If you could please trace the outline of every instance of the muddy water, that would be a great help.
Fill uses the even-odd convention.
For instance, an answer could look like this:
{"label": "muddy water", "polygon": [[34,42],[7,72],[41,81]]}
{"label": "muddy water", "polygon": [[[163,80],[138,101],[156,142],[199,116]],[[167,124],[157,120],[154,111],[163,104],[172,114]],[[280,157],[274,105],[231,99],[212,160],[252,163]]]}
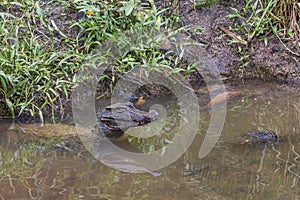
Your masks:
{"label": "muddy water", "polygon": [[[226,117],[225,124],[222,134],[213,150],[204,159],[199,159],[197,155],[209,124],[210,114],[209,110],[201,112],[201,128],[193,143],[185,154],[175,162],[159,171],[161,175],[157,177],[147,173],[143,174],[133,174],[121,172],[110,168],[102,164],[87,152],[81,143],[75,141],[75,145],[64,145],[58,140],[47,137],[41,139],[36,136],[40,132],[45,132],[45,127],[36,128],[31,132],[32,128],[27,125],[17,126],[10,121],[0,120],[0,199],[169,199],[296,199],[300,198],[299,178],[300,174],[300,130],[299,126],[300,118],[300,91],[296,88],[289,88],[285,86],[265,83],[252,83],[244,85],[239,83],[230,87],[243,93],[241,96],[229,101],[226,110]],[[279,142],[272,144],[243,144],[244,134],[251,131],[264,130],[270,130],[278,132]],[[143,146],[143,142],[137,142],[130,145]],[[66,131],[66,126],[62,126],[60,132]],[[59,126],[52,128],[59,130]]]}

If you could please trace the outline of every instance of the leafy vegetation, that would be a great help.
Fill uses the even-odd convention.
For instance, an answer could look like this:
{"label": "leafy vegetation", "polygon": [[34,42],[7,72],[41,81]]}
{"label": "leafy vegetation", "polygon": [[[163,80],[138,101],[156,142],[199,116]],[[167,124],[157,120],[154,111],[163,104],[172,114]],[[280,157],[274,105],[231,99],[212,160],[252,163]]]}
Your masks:
{"label": "leafy vegetation", "polygon": [[[10,0],[0,3],[0,16],[2,19],[0,22],[0,36],[4,39],[0,41],[0,47],[3,51],[0,55],[0,79],[1,83],[0,92],[0,99],[5,104],[1,104],[1,112],[8,108],[13,117],[24,114],[37,115],[43,120],[44,113],[51,112],[53,117],[59,110],[62,114],[64,105],[68,100],[73,87],[76,82],[76,78],[75,73],[81,68],[84,61],[89,55],[92,50],[103,41],[109,38],[114,38],[114,35],[125,31],[143,27],[151,27],[159,31],[162,26],[166,28],[171,21],[161,17],[164,10],[158,11],[152,1],[144,3],[140,1],[110,1],[110,2],[78,0],[79,1],[60,1],[62,9],[57,12],[63,10],[70,13],[69,9],[78,12],[77,17],[69,25],[71,32],[58,25],[47,14],[53,2],[41,4],[39,2],[31,1],[18,2]],[[143,62],[153,62],[155,60],[164,60],[158,49],[154,54],[150,61],[148,55],[143,54],[144,49],[139,49],[119,59],[118,70],[121,72],[128,70],[128,66],[139,65]],[[76,34],[70,34],[73,30]],[[136,58],[132,58],[134,53]]]}
{"label": "leafy vegetation", "polygon": [[[117,37],[128,31],[147,27],[162,34],[166,29],[172,36],[171,28],[177,27],[179,21],[178,12],[181,2],[176,0],[170,2],[171,6],[166,9],[158,10],[153,0],[104,1],[88,0],[65,1],[61,0],[55,1],[24,1],[6,0],[0,2],[0,46],[1,50],[0,57],[0,113],[9,113],[13,117],[24,115],[36,116],[43,120],[46,114],[54,117],[57,113],[64,115],[64,109],[70,100],[70,95],[77,80],[76,73],[84,67],[84,62],[89,59],[94,48],[109,39],[114,41],[119,39]],[[294,41],[295,46],[299,47],[299,5],[296,1],[258,0],[248,0],[242,11],[233,8],[234,13],[228,16],[237,19],[241,22],[232,28],[242,31],[250,42],[256,38],[263,38],[268,43],[268,36],[272,37],[273,32],[277,38]],[[100,78],[105,81],[110,82],[109,86],[112,90],[113,83],[117,81],[118,75],[140,66],[146,65],[157,66],[155,70],[165,72],[189,74],[194,70],[194,65],[178,67],[183,55],[176,56],[163,52],[160,44],[155,46],[135,46],[121,55],[111,63],[114,74]],[[189,0],[195,9],[214,6],[217,1],[213,0]],[[177,31],[187,31],[186,26]],[[191,31],[196,34],[197,30]],[[296,54],[293,50],[289,50]]]}
{"label": "leafy vegetation", "polygon": [[[233,13],[227,16],[230,18],[236,18],[237,22],[234,29],[243,33],[247,38],[247,42],[251,44],[253,40],[258,38],[262,38],[267,45],[269,37],[277,37],[281,40],[283,39],[293,41],[294,47],[299,48],[300,44],[300,5],[295,0],[289,1],[279,0],[247,0],[245,5],[241,11],[232,7]],[[298,53],[293,51],[289,49],[293,54],[299,55]]]}
{"label": "leafy vegetation", "polygon": [[[2,101],[4,101],[9,109],[12,116],[20,115],[24,112],[30,113],[32,117],[37,114],[43,119],[43,111],[49,109],[54,113],[55,106],[62,106],[63,99],[69,99],[69,92],[76,79],[72,76],[78,69],[80,65],[79,58],[83,57],[69,47],[75,46],[73,42],[68,43],[67,38],[58,39],[53,35],[56,31],[50,21],[47,21],[44,15],[43,15],[37,2],[28,1],[21,3],[10,1],[5,1],[1,3],[2,12],[0,13],[2,18],[0,22],[0,34],[2,39],[0,42],[0,47],[2,51],[0,55],[0,74]],[[58,45],[62,46],[58,50]]]}

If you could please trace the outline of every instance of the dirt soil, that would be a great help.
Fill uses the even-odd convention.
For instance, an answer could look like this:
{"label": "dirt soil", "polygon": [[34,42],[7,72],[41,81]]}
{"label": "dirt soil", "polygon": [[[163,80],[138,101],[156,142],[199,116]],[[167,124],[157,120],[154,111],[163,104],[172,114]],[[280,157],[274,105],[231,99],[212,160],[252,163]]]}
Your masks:
{"label": "dirt soil", "polygon": [[[256,78],[266,80],[270,80],[289,83],[300,83],[300,57],[289,52],[281,43],[278,39],[271,36],[268,39],[268,46],[265,45],[263,39],[255,39],[252,47],[237,43],[233,44],[230,43],[231,37],[222,30],[222,28],[227,30],[232,27],[237,23],[237,19],[230,19],[225,16],[233,13],[231,7],[241,10],[245,4],[245,0],[221,0],[211,8],[194,9],[192,1],[188,0],[180,0],[178,5],[172,9],[179,14],[183,25],[201,28],[203,34],[194,36],[193,39],[201,43],[206,45],[206,49],[211,55],[214,61],[217,65],[222,75],[234,78]],[[53,20],[62,31],[71,38],[76,37],[77,31],[69,28],[72,21],[78,20],[79,15],[73,10],[64,10],[58,2],[50,7],[46,2],[40,6],[46,11],[48,20]],[[170,1],[160,0],[155,2],[159,9],[168,8],[172,7]],[[289,47],[293,46],[292,41],[286,41],[285,45]],[[233,32],[234,34],[239,35],[246,41],[242,33]],[[300,54],[299,49],[293,49],[296,53]],[[240,59],[246,55],[251,55],[245,59]],[[239,47],[242,51],[238,51]]]}
{"label": "dirt soil", "polygon": [[[270,38],[266,47],[263,40],[257,40],[253,42],[253,50],[248,46],[241,44],[230,44],[231,37],[222,30],[222,28],[227,30],[236,23],[235,19],[229,19],[225,16],[232,13],[231,7],[241,9],[245,3],[244,0],[222,0],[213,7],[209,8],[195,9],[190,0],[180,0],[179,6],[173,9],[180,14],[182,25],[197,27],[203,30],[201,35],[194,35],[193,39],[205,45],[206,49],[209,53],[214,61],[217,65],[222,75],[227,77],[240,79],[245,78],[247,79],[252,78],[282,82],[287,83],[300,83],[300,58],[292,54],[275,38]],[[70,29],[69,27],[73,21],[78,21],[80,17],[80,13],[72,9],[65,10],[58,1],[54,1],[50,4],[45,1],[41,1],[40,6],[44,10],[48,21],[53,20],[58,28],[66,35],[71,38],[75,38],[78,33],[78,29]],[[161,0],[155,2],[158,8],[169,7],[169,1]],[[65,112],[69,113],[71,106],[66,104]],[[61,36],[58,32],[54,37],[59,41]],[[241,60],[244,55],[251,55],[247,59]],[[242,49],[243,53],[239,53],[238,48]],[[243,67],[246,62],[250,63],[245,67]],[[287,47],[292,44],[286,43]],[[243,36],[241,33],[234,33],[237,34]],[[55,45],[60,46],[59,42]]]}
{"label": "dirt soil", "polygon": [[[245,3],[243,0],[233,0],[231,1],[223,0],[212,8],[194,9],[192,3],[188,0],[181,0],[179,10],[184,25],[189,26],[194,26],[203,29],[203,34],[194,38],[197,41],[207,45],[207,50],[211,55],[214,61],[217,65],[222,75],[235,78],[256,78],[266,80],[270,80],[288,83],[300,83],[300,57],[289,52],[280,42],[277,38],[268,38],[268,45],[266,46],[263,40],[255,40],[252,47],[241,44],[230,44],[231,37],[222,30],[222,28],[228,30],[228,27],[233,27],[236,22],[236,19],[229,19],[225,16],[232,13],[231,7],[237,8],[240,11]],[[250,55],[248,59],[240,60],[244,55]],[[287,41],[286,46],[291,47],[293,44]],[[237,35],[241,35],[244,40],[246,40],[241,33],[233,32]],[[249,64],[244,67],[245,62],[249,62]],[[242,49],[241,53],[239,53],[238,48]],[[293,50],[299,54],[299,50]]]}

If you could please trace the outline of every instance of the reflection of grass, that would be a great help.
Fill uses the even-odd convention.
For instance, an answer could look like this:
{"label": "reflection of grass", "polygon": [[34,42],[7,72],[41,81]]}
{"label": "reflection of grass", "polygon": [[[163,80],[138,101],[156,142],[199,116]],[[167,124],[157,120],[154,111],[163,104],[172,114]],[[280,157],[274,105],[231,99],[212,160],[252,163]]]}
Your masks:
{"label": "reflection of grass", "polygon": [[[60,166],[60,161],[64,162],[64,158],[67,158],[73,151],[65,151],[66,147],[62,152],[62,148],[53,148],[53,146],[60,143],[58,139],[48,139],[30,140],[32,139],[21,139],[18,144],[18,148],[12,147],[8,149],[1,146],[0,149],[1,160],[0,169],[1,173],[0,184],[3,186],[9,186],[12,193],[1,194],[1,197],[13,198],[9,195],[18,196],[24,192],[29,198],[33,199],[44,196],[50,189],[53,185],[52,189],[59,188],[59,190],[64,189],[66,186],[64,182],[66,178],[70,175],[67,169],[62,169],[63,171],[51,175],[50,171]],[[74,154],[73,159],[76,160],[80,156],[82,152],[77,151],[78,155]],[[42,194],[38,191],[45,190]],[[67,164],[65,168],[69,168]],[[70,169],[73,169],[73,165]]]}
{"label": "reflection of grass", "polygon": [[[54,151],[42,151],[39,149],[26,149],[20,148],[16,150],[0,148],[1,160],[0,170],[1,174],[0,183],[2,188],[0,196],[6,199],[12,199],[20,196],[26,199],[35,199],[39,198],[46,199],[60,198],[77,199],[84,197],[88,199],[98,198],[125,199],[147,199],[152,193],[159,183],[160,187],[165,187],[166,181],[162,180],[165,183],[160,183],[160,179],[147,174],[132,174],[124,173],[114,170],[103,165],[88,154],[82,154],[79,152],[68,152],[60,150]],[[4,187],[7,192],[3,192]]]}
{"label": "reflection of grass", "polygon": [[[298,113],[293,103],[298,101],[298,98],[293,99],[275,98],[269,100],[269,95],[266,97],[258,100],[259,102],[255,104],[250,101],[236,108],[235,112],[242,120],[247,117],[248,123],[248,127],[255,131],[256,130],[275,130],[279,136],[279,142],[275,144],[266,144],[265,148],[261,148],[265,144],[256,144],[245,146],[244,151],[249,151],[249,156],[245,156],[245,160],[253,161],[255,158],[258,162],[255,165],[255,169],[251,170],[257,170],[257,174],[249,184],[249,187],[258,188],[263,188],[264,192],[260,192],[254,195],[262,196],[270,195],[270,197],[275,198],[274,191],[278,191],[281,187],[284,187],[290,195],[293,191],[293,188],[296,187],[294,180],[299,178],[298,160],[300,150],[297,145],[299,140]],[[268,187],[263,185],[264,181],[270,183]],[[245,154],[240,153],[240,157]],[[246,128],[245,124],[241,124]]]}
{"label": "reflection of grass", "polygon": [[15,189],[14,183],[19,182],[23,183],[25,187],[29,185],[27,184],[29,180],[34,178],[41,169],[45,163],[46,159],[41,155],[40,150],[31,150],[17,149],[14,151],[7,151],[7,149],[1,148],[0,147],[1,159],[1,166],[0,164],[1,177],[0,182],[3,182],[8,181],[11,187],[13,188],[14,192],[16,192]]}
{"label": "reflection of grass", "polygon": [[44,165],[47,160],[47,153],[50,151],[55,151],[61,149],[67,150],[72,152],[79,146],[78,141],[73,141],[70,139],[67,141],[62,141],[62,139],[58,137],[51,138],[47,137],[38,136],[39,139],[31,138],[28,134],[27,136],[20,138],[18,142],[18,148],[7,149],[1,146],[0,147],[1,162],[0,169],[2,173],[0,181],[8,181],[13,189],[14,187],[14,183],[21,182],[25,185],[30,185],[26,183],[33,179],[41,172]]}
{"label": "reflection of grass", "polygon": [[[292,96],[285,93],[274,94],[270,92],[264,97],[259,98],[255,101],[250,97],[243,102],[229,102],[228,106],[226,124],[221,137],[222,146],[216,147],[205,159],[199,159],[198,156],[199,147],[196,145],[194,150],[192,145],[190,149],[186,154],[184,158],[185,166],[184,175],[190,175],[194,185],[198,184],[200,189],[204,186],[218,189],[218,191],[224,191],[227,195],[240,199],[251,196],[255,199],[268,199],[283,198],[293,199],[297,193],[297,188],[299,188],[299,165],[300,149],[298,144],[300,140],[299,133],[299,120],[298,97],[290,98]],[[261,143],[245,144],[240,143],[240,137],[248,132],[269,129],[276,131],[279,135],[279,139],[278,143],[270,144]]]}
{"label": "reflection of grass", "polygon": [[[299,179],[299,163],[296,158],[299,158],[299,147],[297,153],[295,150],[295,145],[292,143],[298,144],[299,139],[295,138],[286,140],[285,139],[286,144],[270,145],[266,145],[264,149],[260,152],[256,152],[260,155],[257,163],[254,169],[256,173],[249,182],[249,190],[256,189],[255,192],[252,192],[254,196],[261,197],[259,196],[268,197],[268,199],[273,199],[279,196],[287,196],[291,197],[295,195],[296,190],[294,189],[298,187],[297,179]],[[266,186],[265,183],[270,183]]]}

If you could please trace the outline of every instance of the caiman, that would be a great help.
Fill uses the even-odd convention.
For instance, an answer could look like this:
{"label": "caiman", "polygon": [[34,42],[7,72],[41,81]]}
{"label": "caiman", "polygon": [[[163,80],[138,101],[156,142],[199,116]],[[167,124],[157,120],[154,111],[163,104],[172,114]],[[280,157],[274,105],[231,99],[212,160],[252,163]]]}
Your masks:
{"label": "caiman", "polygon": [[118,103],[108,106],[103,110],[97,113],[97,123],[96,127],[97,127],[99,132],[107,137],[111,139],[115,139],[120,137],[124,135],[124,133],[128,128],[133,127],[140,126],[152,122],[158,118],[158,112],[154,110],[145,111],[141,110],[136,107],[137,106],[144,103],[145,101],[142,96],[138,98],[131,98],[130,102],[122,103]]}
{"label": "caiman", "polygon": [[247,133],[244,137],[242,142],[241,142],[242,144],[257,143],[273,143],[278,141],[278,137],[276,133],[274,131],[270,130],[266,131],[251,132]]}

